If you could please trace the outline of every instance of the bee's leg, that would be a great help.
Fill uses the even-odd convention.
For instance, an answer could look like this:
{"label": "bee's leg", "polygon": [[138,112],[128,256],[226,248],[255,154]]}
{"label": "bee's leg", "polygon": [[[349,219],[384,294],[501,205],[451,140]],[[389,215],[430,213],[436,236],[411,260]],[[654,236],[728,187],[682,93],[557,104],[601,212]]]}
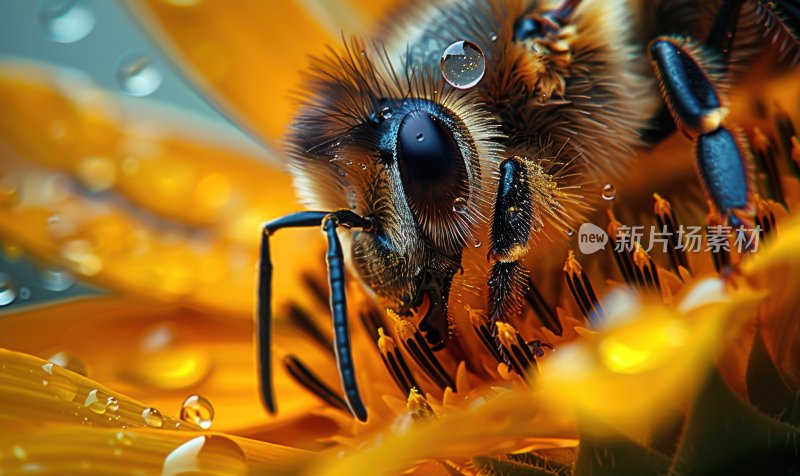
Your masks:
{"label": "bee's leg", "polygon": [[322,225],[328,239],[328,252],[327,256],[330,291],[330,303],[335,334],[335,348],[340,377],[351,413],[364,422],[367,415],[356,384],[350,345],[344,286],[344,268],[341,244],[336,233],[336,227],[360,228],[367,232],[374,228],[374,222],[370,219],[361,217],[348,209],[334,212],[307,211],[287,215],[264,225],[262,234],[258,280],[258,306],[257,333],[259,352],[259,370],[263,402],[268,410],[273,414],[276,410],[272,380],[271,357],[271,330],[272,308],[271,304],[272,266],[270,258],[269,237],[278,230],[285,228],[310,227]]}
{"label": "bee's leg", "polygon": [[720,92],[712,82],[707,72],[701,64],[698,52],[687,46],[688,42],[669,37],[662,37],[651,41],[649,48],[650,59],[659,82],[663,98],[678,127],[688,135],[695,137],[695,154],[699,176],[708,196],[720,214],[736,224],[738,220],[736,213],[750,214],[751,210],[751,183],[747,149],[740,137],[723,124],[727,112]]}

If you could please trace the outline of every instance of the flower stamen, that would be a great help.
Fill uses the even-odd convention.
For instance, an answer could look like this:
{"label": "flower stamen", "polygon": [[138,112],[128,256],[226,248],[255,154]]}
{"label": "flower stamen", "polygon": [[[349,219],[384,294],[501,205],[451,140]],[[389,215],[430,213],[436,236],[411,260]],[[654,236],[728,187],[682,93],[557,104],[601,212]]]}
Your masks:
{"label": "flower stamen", "polygon": [[570,250],[563,269],[570,290],[574,299],[587,320],[591,323],[595,323],[604,317],[603,312],[591,283],[588,277],[583,271],[581,266],[576,259],[572,250]]}
{"label": "flower stamen", "polygon": [[609,218],[609,224],[607,228],[610,241],[614,251],[613,254],[617,265],[626,283],[631,284],[635,282],[634,266],[632,257],[626,246],[618,246],[618,239],[622,225],[616,218],[612,210],[610,208],[607,213]]}
{"label": "flower stamen", "polygon": [[424,396],[415,387],[410,389],[407,402],[407,406],[409,413],[413,420],[429,420],[438,419],[438,417],[433,409]]}
{"label": "flower stamen", "polygon": [[538,374],[538,368],[536,364],[535,358],[530,348],[513,326],[505,322],[497,321],[495,324],[497,328],[497,338],[501,345],[505,353],[509,358],[510,368],[529,382],[532,375]]}
{"label": "flower stamen", "polygon": [[433,354],[424,338],[416,326],[410,322],[399,317],[395,319],[396,333],[406,350],[431,379],[443,390],[449,386],[454,392],[456,388],[455,383],[451,376],[446,372],[438,358]]}
{"label": "flower stamen", "polygon": [[654,212],[656,216],[658,226],[660,231],[667,234],[670,261],[675,272],[680,276],[679,268],[682,267],[687,270],[690,270],[685,252],[685,247],[678,232],[679,226],[672,209],[671,203],[658,194],[654,192]]}
{"label": "flower stamen", "polygon": [[328,404],[333,407],[349,413],[349,409],[343,398],[321,380],[304,364],[294,355],[289,354],[282,359],[284,365],[290,375],[301,385],[309,391]]}
{"label": "flower stamen", "polygon": [[379,337],[377,343],[383,362],[398,387],[404,395],[409,393],[418,386],[404,358],[392,338],[384,333],[384,329],[381,326],[378,330]]}

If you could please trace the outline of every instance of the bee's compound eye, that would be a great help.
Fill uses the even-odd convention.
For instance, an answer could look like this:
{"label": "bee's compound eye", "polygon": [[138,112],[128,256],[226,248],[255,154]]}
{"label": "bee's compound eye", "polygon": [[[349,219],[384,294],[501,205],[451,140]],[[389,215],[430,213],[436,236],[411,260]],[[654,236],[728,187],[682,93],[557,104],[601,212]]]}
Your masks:
{"label": "bee's compound eye", "polygon": [[440,119],[425,111],[411,111],[404,117],[398,129],[397,146],[397,157],[402,181],[406,196],[410,203],[417,208],[436,208],[447,203],[451,204],[467,185],[466,166],[458,143],[449,127]]}
{"label": "bee's compound eye", "polygon": [[527,16],[522,16],[516,20],[513,26],[514,36],[514,40],[519,41],[527,40],[531,38],[544,36],[545,28],[542,22],[538,19]]}

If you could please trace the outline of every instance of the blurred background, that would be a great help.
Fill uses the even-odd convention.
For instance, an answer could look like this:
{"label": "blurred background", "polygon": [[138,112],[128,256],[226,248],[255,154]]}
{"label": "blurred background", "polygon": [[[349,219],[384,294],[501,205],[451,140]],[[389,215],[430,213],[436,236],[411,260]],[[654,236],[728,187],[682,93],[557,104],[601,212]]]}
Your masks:
{"label": "blurred background", "polygon": [[[85,74],[97,85],[132,101],[158,101],[202,116],[212,122],[214,127],[229,135],[233,142],[240,141],[244,148],[255,143],[229,122],[195,91],[134,20],[122,2],[107,0],[3,0],[0,4],[0,60],[33,60],[76,69]],[[85,284],[70,271],[40,264],[23,255],[17,248],[4,244],[0,257],[0,313],[39,303],[103,291]],[[133,75],[129,73],[132,67],[139,72]]]}

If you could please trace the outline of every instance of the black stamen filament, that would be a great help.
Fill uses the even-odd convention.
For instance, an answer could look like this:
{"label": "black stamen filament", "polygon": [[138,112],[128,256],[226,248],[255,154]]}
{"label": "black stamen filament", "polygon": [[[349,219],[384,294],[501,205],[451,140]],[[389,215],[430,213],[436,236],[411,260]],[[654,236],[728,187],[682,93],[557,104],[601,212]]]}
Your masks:
{"label": "black stamen filament", "polygon": [[430,377],[433,382],[443,390],[449,386],[454,392],[456,388],[455,382],[448,373],[447,373],[438,359],[433,353],[419,330],[411,322],[398,318],[396,321],[396,334],[403,344],[406,350],[412,357],[422,370]]}
{"label": "black stamen filament", "polygon": [[685,250],[685,243],[681,242],[681,237],[678,233],[679,226],[672,209],[671,203],[657,194],[654,194],[654,211],[660,232],[667,233],[668,245],[668,254],[672,266],[677,275],[680,277],[679,267],[682,267],[688,271],[690,270]]}
{"label": "black stamen filament", "polygon": [[514,327],[507,323],[499,321],[495,323],[497,330],[497,337],[502,348],[509,357],[509,362],[512,370],[524,378],[526,382],[530,382],[532,376],[538,374],[538,368],[532,351],[524,340]]}
{"label": "black stamen filament", "polygon": [[573,297],[587,320],[591,323],[595,323],[604,317],[603,312],[590,281],[575,258],[574,252],[570,250],[564,266],[565,277]]}
{"label": "black stamen filament", "polygon": [[320,379],[304,364],[296,357],[290,354],[282,359],[284,365],[290,375],[301,385],[309,391],[328,404],[333,407],[349,413],[350,411],[344,399]]}
{"label": "black stamen filament", "polygon": [[383,327],[377,329],[379,336],[377,343],[381,356],[383,362],[393,379],[404,396],[409,394],[415,388],[419,388],[402,354],[391,337],[384,334]]}

